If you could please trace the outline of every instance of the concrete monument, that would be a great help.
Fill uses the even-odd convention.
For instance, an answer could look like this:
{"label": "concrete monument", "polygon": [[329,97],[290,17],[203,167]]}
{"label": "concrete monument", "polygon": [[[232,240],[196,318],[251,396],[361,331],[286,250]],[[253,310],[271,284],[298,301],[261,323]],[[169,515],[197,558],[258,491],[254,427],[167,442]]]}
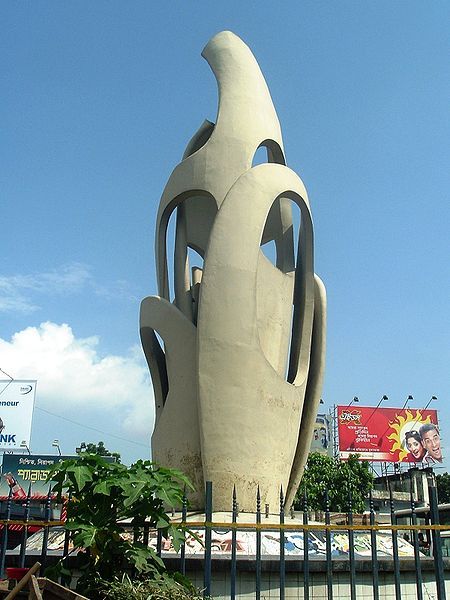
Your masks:
{"label": "concrete monument", "polygon": [[[143,299],[140,318],[141,338],[153,381],[156,409],[156,423],[152,438],[152,459],[166,466],[179,468],[189,475],[199,492],[190,500],[195,508],[202,508],[204,481],[214,482],[214,510],[229,510],[234,484],[241,509],[254,511],[257,485],[261,486],[261,501],[277,511],[281,484],[289,506],[298,486],[305,465],[319,403],[324,368],[326,299],[324,286],[313,270],[313,227],[306,189],[298,176],[286,165],[279,122],[263,75],[249,48],[234,34],[225,30],[212,38],[201,54],[211,67],[219,86],[219,104],[216,124],[205,121],[188,144],[181,162],[172,172],[161,198],[156,227],[156,258],[159,295]],[[167,256],[168,221],[176,210],[174,256]],[[298,206],[300,216],[297,257],[294,246],[293,204]],[[267,163],[252,166],[255,154],[261,146],[267,150]],[[260,247],[272,241],[275,249],[274,265],[265,255]],[[194,250],[203,260],[203,267],[190,267],[189,256]]]}

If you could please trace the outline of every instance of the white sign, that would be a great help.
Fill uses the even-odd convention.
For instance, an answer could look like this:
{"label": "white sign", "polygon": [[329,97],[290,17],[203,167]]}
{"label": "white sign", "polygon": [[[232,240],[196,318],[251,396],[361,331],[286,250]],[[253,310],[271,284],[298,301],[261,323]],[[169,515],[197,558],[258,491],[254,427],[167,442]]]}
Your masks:
{"label": "white sign", "polygon": [[23,441],[28,447],[30,446],[31,428],[36,388],[36,381],[32,380],[0,380],[0,450],[18,450]]}

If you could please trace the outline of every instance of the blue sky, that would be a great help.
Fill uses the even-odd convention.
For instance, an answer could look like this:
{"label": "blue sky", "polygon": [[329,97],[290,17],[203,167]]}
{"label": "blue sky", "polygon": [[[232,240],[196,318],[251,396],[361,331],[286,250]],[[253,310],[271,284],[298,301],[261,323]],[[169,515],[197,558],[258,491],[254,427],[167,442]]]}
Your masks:
{"label": "blue sky", "polygon": [[[125,460],[147,457],[152,417],[152,393],[138,338],[139,301],[156,292],[153,241],[157,205],[168,175],[181,158],[186,143],[205,117],[215,121],[217,101],[216,81],[199,52],[217,31],[230,28],[251,47],[267,80],[282,127],[288,164],[301,176],[309,192],[315,226],[315,263],[328,291],[328,351],[324,398],[326,407],[348,403],[356,394],[364,404],[375,405],[384,393],[389,396],[388,406],[401,406],[410,393],[419,409],[435,394],[444,437],[450,455],[449,361],[449,136],[448,2],[342,0],[289,2],[74,2],[62,1],[3,3],[1,9],[0,64],[2,129],[0,151],[1,226],[0,311],[0,367],[14,377],[39,379],[32,443],[34,451],[49,453],[52,439],[59,438],[63,452],[69,453],[82,441],[104,440],[107,446],[122,452]],[[107,433],[85,429],[71,420]]]}

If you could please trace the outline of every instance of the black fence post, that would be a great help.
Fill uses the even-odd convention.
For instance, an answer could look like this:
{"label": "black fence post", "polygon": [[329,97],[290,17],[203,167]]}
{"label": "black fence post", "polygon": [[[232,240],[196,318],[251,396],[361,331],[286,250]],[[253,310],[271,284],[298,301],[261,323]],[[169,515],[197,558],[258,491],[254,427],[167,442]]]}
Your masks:
{"label": "black fence post", "polygon": [[[328,600],[333,600],[333,591],[332,570],[331,547],[331,532],[329,528],[325,529],[326,547],[326,562],[327,584],[327,596]],[[329,501],[328,490],[325,490],[324,501],[325,499],[325,524],[330,526],[330,508]]]}
{"label": "black fence post", "polygon": [[132,521],[133,537],[133,543],[135,543],[139,542],[140,536],[140,527],[139,525],[142,520],[141,516],[140,518],[134,517]]}
{"label": "black fence post", "polygon": [[[183,539],[180,550],[180,570],[183,575],[187,574],[186,573],[186,557],[185,559],[186,544]],[[182,513],[181,517],[182,523],[186,523],[187,513],[187,506],[186,487],[184,487],[182,502]]]}
{"label": "black fence post", "polygon": [[[412,532],[412,536],[414,551],[414,559],[416,575],[416,584],[417,600],[423,600],[422,577],[420,555],[418,535],[418,532],[415,528]],[[410,471],[410,496],[411,518],[411,524],[416,526],[417,520],[415,505],[414,494],[412,477]]]}
{"label": "black fence post", "polygon": [[28,535],[28,524],[30,512],[31,490],[31,483],[30,483],[26,500],[25,505],[24,518],[24,522],[21,543],[20,547],[19,560],[19,567],[24,568],[25,562],[26,547],[27,543]]}
{"label": "black fence post", "polygon": [[379,600],[379,588],[378,565],[377,542],[377,533],[374,528],[375,524],[375,515],[373,499],[371,489],[369,503],[370,501],[370,522],[371,528],[370,532],[371,540],[372,573],[373,597],[374,600]]}
{"label": "black fence post", "polygon": [[3,527],[2,543],[1,547],[0,558],[0,577],[4,578],[5,572],[5,566],[6,554],[8,539],[8,523],[10,520],[11,512],[12,494],[12,490],[10,487],[6,505],[6,509],[5,520]]}
{"label": "black fence post", "polygon": [[257,526],[261,524],[261,504],[260,489],[258,484],[257,492],[256,501],[256,525],[257,523],[256,532],[256,596],[255,594],[256,600],[260,600],[261,592],[261,528]]}
{"label": "black fence post", "polygon": [[[280,600],[285,600],[285,537],[284,528],[280,526],[280,596]],[[280,513],[279,515],[280,525],[283,526],[285,521],[285,512],[283,488],[281,485],[280,490]]]}
{"label": "black fence post", "polygon": [[205,540],[204,561],[205,565],[204,570],[204,591],[203,593],[204,597],[211,597],[211,544],[212,534],[211,530],[212,514],[212,481],[206,481],[205,508]]}
{"label": "black fence post", "polygon": [[150,529],[149,522],[145,520],[144,519],[143,532],[143,545],[146,547],[148,547],[149,543],[149,537]]}
{"label": "black fence post", "polygon": [[231,559],[231,571],[230,592],[231,600],[235,600],[236,596],[236,578],[237,556],[237,531],[236,527],[238,510],[237,512],[237,503],[236,488],[234,484],[233,488],[232,505],[232,536]]}
{"label": "black fence post", "polygon": [[[393,560],[394,572],[395,594],[396,600],[401,600],[401,594],[400,571],[399,559],[398,550],[398,534],[397,530],[393,529],[391,530],[392,540]],[[393,494],[391,486],[389,481],[390,516],[391,525],[395,525],[395,514],[394,505]]]}
{"label": "black fence post", "polygon": [[[439,530],[432,529],[433,553],[436,577],[436,587],[438,600],[446,600],[445,584],[443,564],[441,540]],[[439,515],[437,491],[435,480],[434,475],[428,479],[428,485],[430,504],[430,516],[432,525],[439,525]]]}
{"label": "black fence post", "polygon": [[42,571],[44,571],[46,563],[47,558],[48,546],[49,528],[51,509],[52,499],[51,494],[52,488],[50,484],[45,504],[44,519],[43,537],[41,553],[41,559],[40,559]]}
{"label": "black fence post", "polygon": [[[303,539],[304,579],[304,600],[309,600],[309,545],[309,533],[307,528],[303,528]],[[308,525],[308,509],[307,494],[305,489],[303,500],[303,525]]]}
{"label": "black fence post", "polygon": [[162,530],[158,528],[157,531],[157,538],[156,549],[156,553],[158,557],[161,557],[162,551]]}
{"label": "black fence post", "polygon": [[353,525],[353,518],[352,499],[351,490],[349,487],[348,498],[348,517],[347,515],[348,524],[350,527],[348,531],[349,549],[350,577],[350,594],[351,600],[356,600],[356,569],[355,560],[354,537],[354,532],[351,528]]}

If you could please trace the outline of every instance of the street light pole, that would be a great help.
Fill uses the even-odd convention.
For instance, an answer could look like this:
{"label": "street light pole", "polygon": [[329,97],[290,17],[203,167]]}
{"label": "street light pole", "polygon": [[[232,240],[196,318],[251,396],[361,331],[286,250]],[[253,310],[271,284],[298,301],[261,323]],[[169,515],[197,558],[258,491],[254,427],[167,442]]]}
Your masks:
{"label": "street light pole", "polygon": [[56,447],[58,451],[59,456],[61,456],[62,455],[58,439],[55,439],[52,443],[52,447]]}
{"label": "street light pole", "polygon": [[31,455],[31,451],[27,444],[26,440],[23,440],[20,444],[20,446],[18,447],[26,449],[29,455]]}
{"label": "street light pole", "polygon": [[[333,455],[334,459],[339,459],[340,454],[339,451],[338,428],[337,407],[336,403],[333,406]],[[359,403],[359,398],[355,395],[347,406],[347,408],[352,406],[355,403]]]}

